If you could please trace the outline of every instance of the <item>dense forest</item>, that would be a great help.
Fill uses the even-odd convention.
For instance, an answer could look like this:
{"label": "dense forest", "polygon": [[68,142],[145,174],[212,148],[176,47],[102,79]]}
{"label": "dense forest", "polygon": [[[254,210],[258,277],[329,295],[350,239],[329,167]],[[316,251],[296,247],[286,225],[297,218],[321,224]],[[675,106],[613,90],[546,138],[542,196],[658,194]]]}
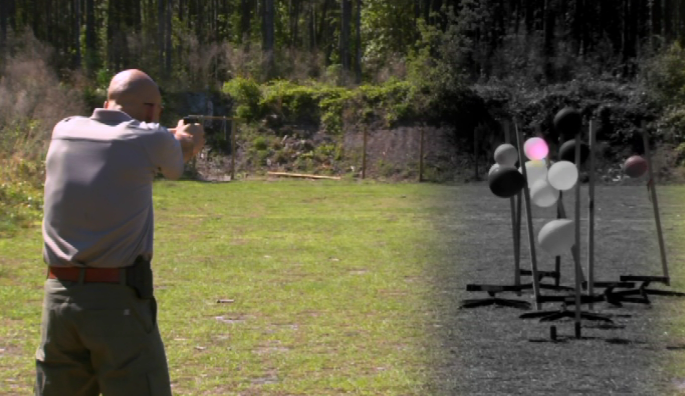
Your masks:
{"label": "dense forest", "polygon": [[93,77],[99,70],[116,70],[139,66],[159,78],[167,78],[192,88],[229,79],[237,74],[247,72],[263,81],[274,78],[292,78],[296,53],[309,60],[306,77],[318,77],[326,68],[336,64],[356,83],[376,79],[380,70],[428,45],[440,34],[450,34],[453,54],[444,53],[445,48],[431,48],[433,57],[457,57],[459,68],[471,78],[501,77],[530,66],[530,51],[539,52],[538,77],[548,82],[570,78],[567,62],[587,61],[603,72],[630,76],[635,74],[635,60],[650,55],[685,36],[685,1],[677,0],[366,0],[3,0],[0,5],[0,53],[12,53],[7,44],[15,33],[30,28],[38,40],[51,44],[58,52],[54,64],[59,69],[84,69]]}
{"label": "dense forest", "polygon": [[[42,161],[51,128],[60,117],[87,113],[102,103],[111,75],[126,68],[143,69],[159,83],[166,103],[162,122],[168,125],[185,114],[212,114],[240,117],[234,157],[238,171],[285,170],[359,177],[362,157],[366,176],[415,179],[418,147],[422,150],[421,165],[427,181],[460,181],[466,168],[478,180],[494,148],[502,142],[504,125],[514,119],[526,135],[547,135],[554,144],[553,116],[563,107],[572,105],[598,124],[599,153],[609,169],[631,152],[640,152],[639,129],[647,127],[658,151],[659,180],[685,175],[685,51],[680,43],[685,39],[685,0],[128,0],[1,0],[0,5],[0,189],[0,217],[17,212],[9,207],[34,207],[43,181]],[[212,133],[208,157],[218,164],[226,158],[226,134]]]}

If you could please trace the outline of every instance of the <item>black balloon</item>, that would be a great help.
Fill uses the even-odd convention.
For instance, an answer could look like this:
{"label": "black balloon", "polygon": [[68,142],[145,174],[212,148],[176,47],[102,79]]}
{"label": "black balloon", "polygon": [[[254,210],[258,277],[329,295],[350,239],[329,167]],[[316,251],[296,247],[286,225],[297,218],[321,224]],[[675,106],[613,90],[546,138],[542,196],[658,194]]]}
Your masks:
{"label": "black balloon", "polygon": [[[564,143],[561,147],[559,151],[559,160],[569,161],[575,164],[575,140],[569,140]],[[590,154],[589,146],[586,143],[582,142],[580,144],[580,154],[581,164],[583,164],[588,158]]]}
{"label": "black balloon", "polygon": [[565,107],[557,113],[553,121],[555,130],[566,139],[574,137],[580,130],[582,126],[582,116],[577,110],[571,107]]}
{"label": "black balloon", "polygon": [[490,174],[488,180],[491,191],[497,196],[503,198],[509,198],[514,196],[524,188],[525,180],[523,176],[516,168],[507,166],[500,166],[499,168]]}

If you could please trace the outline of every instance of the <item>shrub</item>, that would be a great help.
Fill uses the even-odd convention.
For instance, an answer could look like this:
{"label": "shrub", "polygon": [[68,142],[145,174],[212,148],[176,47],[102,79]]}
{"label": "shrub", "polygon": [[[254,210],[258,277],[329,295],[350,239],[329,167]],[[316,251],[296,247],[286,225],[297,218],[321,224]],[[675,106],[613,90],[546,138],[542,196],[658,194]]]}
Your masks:
{"label": "shrub", "polygon": [[655,57],[644,69],[644,77],[651,94],[662,104],[666,106],[676,105],[685,103],[685,50],[677,41],[661,54]]}
{"label": "shrub", "polygon": [[225,83],[222,90],[224,94],[228,95],[236,102],[235,115],[249,122],[253,122],[261,119],[264,113],[261,106],[262,94],[260,86],[253,80],[248,78],[237,77]]}

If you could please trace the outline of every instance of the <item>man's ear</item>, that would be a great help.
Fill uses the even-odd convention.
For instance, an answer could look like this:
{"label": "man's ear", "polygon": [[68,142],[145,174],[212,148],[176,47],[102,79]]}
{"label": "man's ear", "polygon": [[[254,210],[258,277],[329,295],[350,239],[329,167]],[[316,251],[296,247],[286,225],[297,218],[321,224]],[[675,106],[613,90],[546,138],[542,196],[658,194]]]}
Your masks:
{"label": "man's ear", "polygon": [[109,108],[107,107],[108,105],[108,101],[105,101],[103,105],[103,108],[105,109]]}

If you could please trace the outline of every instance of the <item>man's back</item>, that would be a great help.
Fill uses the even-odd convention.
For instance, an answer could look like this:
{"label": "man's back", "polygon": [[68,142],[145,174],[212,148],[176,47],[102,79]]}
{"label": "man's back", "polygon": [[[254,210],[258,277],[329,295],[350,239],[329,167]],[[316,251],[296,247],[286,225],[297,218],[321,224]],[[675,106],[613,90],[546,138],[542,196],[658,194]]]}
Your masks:
{"label": "man's back", "polygon": [[91,118],[75,117],[64,120],[55,127],[46,162],[45,204],[43,228],[44,238],[44,259],[50,266],[83,265],[91,267],[120,267],[129,265],[140,255],[151,260],[153,246],[153,229],[152,182],[156,172],[163,168],[166,177],[173,179],[180,177],[183,170],[183,160],[178,143],[171,133],[157,124],[145,124],[132,119],[123,112],[97,109]]}

